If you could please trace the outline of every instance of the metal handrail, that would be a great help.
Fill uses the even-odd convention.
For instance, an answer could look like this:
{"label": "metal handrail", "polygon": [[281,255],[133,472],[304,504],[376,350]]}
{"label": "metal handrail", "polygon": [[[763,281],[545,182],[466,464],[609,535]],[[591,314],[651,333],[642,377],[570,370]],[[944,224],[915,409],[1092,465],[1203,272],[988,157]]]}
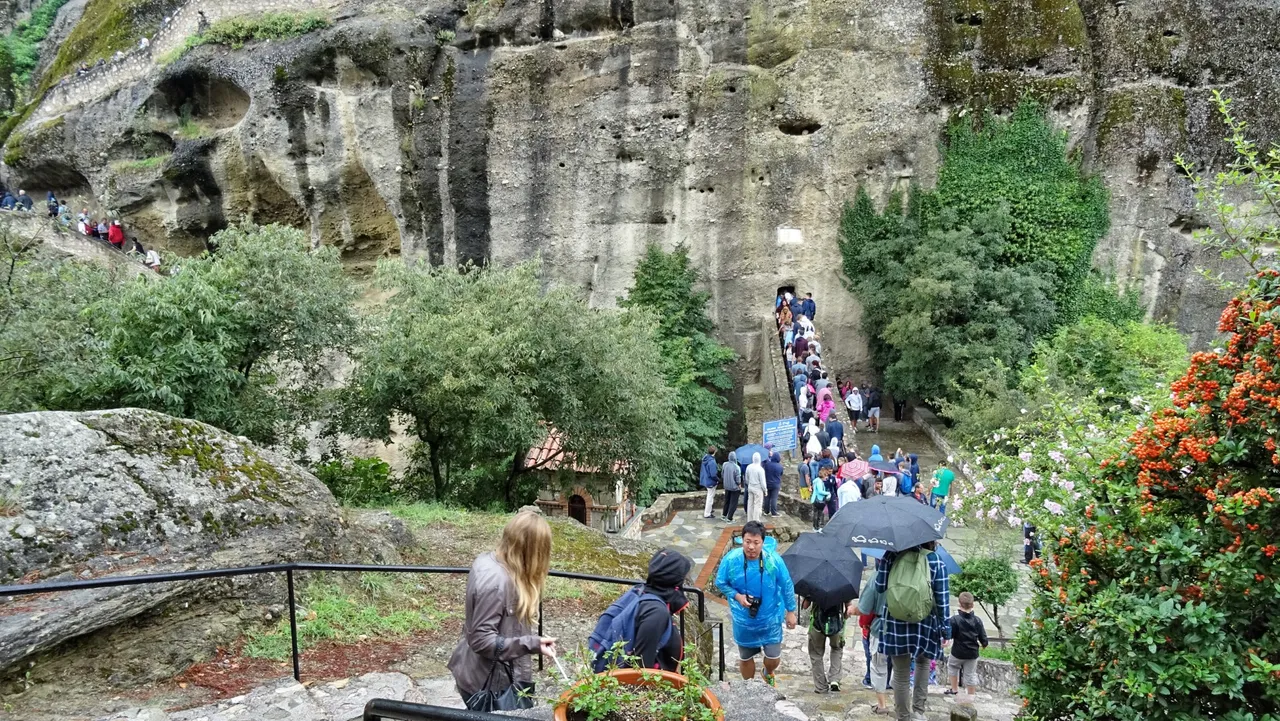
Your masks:
{"label": "metal handrail", "polygon": [[366,704],[361,721],[510,721],[511,716],[461,709],[443,707],[383,699],[373,699]]}
{"label": "metal handrail", "polygon": [[[288,598],[293,676],[296,681],[301,681],[296,612],[296,596],[294,573],[303,571],[409,573],[438,574],[468,574],[471,569],[463,567],[352,564],[297,562],[293,563],[122,576],[109,576],[101,578],[0,586],[0,597],[11,597],[117,587],[279,573],[285,573]],[[572,572],[551,570],[548,575],[566,579],[631,586],[643,583],[637,579],[624,579]],[[697,587],[685,587],[683,591],[696,595],[698,600],[698,618],[700,622],[706,622],[705,592]],[[722,681],[724,671],[723,628],[721,623],[720,676]],[[538,619],[538,633],[542,636],[543,628],[542,605],[540,601]],[[685,618],[682,610],[680,617],[682,638],[685,631]],[[539,655],[540,669],[543,660]]]}

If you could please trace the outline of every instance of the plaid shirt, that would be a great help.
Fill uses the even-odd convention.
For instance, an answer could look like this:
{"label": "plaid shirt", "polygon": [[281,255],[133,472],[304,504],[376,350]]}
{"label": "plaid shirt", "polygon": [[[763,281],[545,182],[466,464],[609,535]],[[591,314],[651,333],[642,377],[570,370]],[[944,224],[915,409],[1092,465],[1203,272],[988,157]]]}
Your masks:
{"label": "plaid shirt", "polygon": [[[942,640],[951,636],[950,621],[948,574],[942,561],[936,553],[930,552],[928,557],[934,597],[934,606],[929,616],[921,622],[915,623],[896,620],[887,612],[887,608],[883,609],[883,625],[881,637],[881,652],[887,656],[910,656],[914,658],[924,656],[933,659],[943,658]],[[876,586],[881,591],[887,590],[890,567],[897,554],[888,553],[877,571]]]}

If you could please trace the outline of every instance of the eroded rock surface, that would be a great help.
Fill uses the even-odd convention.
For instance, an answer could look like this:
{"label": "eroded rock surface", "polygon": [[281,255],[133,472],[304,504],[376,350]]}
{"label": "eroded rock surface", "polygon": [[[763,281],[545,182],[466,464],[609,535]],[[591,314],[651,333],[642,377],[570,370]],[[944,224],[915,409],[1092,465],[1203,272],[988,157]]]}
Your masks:
{"label": "eroded rock surface", "polygon": [[[335,500],[322,483],[287,459],[207,425],[136,409],[79,413],[47,412],[0,416],[0,481],[8,491],[11,515],[0,519],[0,578],[7,583],[74,579],[203,568],[225,568],[301,560],[330,560],[339,549],[345,531]],[[87,590],[28,597],[10,597],[0,607],[0,669],[70,638],[121,622],[211,581]]]}
{"label": "eroded rock surface", "polygon": [[[332,3],[333,28],[304,37],[231,49],[204,45],[170,66],[132,55],[115,74],[54,93],[9,142],[13,165],[2,170],[7,184],[61,188],[118,210],[147,243],[197,253],[208,236],[241,216],[304,226],[316,242],[337,245],[352,269],[366,273],[380,257],[510,262],[541,255],[548,278],[585,287],[595,304],[608,305],[624,291],[646,242],[686,243],[708,283],[721,333],[743,356],[737,378],[745,387],[757,383],[762,363],[758,312],[781,285],[814,290],[826,342],[847,350],[834,368],[839,375],[870,372],[856,302],[842,287],[836,239],[838,211],[860,183],[879,198],[913,183],[929,186],[937,173],[941,127],[963,105],[1004,109],[1025,95],[1042,98],[1068,133],[1086,168],[1101,174],[1112,193],[1112,230],[1096,250],[1095,266],[1142,291],[1152,318],[1174,322],[1201,346],[1210,340],[1223,297],[1195,271],[1216,264],[1189,236],[1204,220],[1193,213],[1186,181],[1171,164],[1178,151],[1210,170],[1227,159],[1210,94],[1225,91],[1262,141],[1280,137],[1280,116],[1269,101],[1280,88],[1280,8],[1247,0],[1072,0],[992,2],[985,0],[526,0],[405,3]],[[217,18],[235,10],[213,0],[192,0]]]}

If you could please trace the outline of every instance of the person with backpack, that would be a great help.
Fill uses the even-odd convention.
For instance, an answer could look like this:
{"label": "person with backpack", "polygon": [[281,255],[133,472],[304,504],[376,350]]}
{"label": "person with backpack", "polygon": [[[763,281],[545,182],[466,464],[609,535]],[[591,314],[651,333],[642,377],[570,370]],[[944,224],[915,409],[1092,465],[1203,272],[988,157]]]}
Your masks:
{"label": "person with backpack", "polygon": [[[891,659],[893,672],[900,680],[894,688],[894,705],[898,721],[911,721],[914,715],[922,719],[926,709],[928,689],[928,674],[924,671],[932,661],[942,657],[943,639],[951,637],[948,576],[944,563],[934,550],[935,544],[931,542],[899,553],[887,552],[876,574],[876,588],[885,594],[885,609],[883,630],[881,638],[881,652]],[[904,681],[911,672],[913,661],[916,666],[913,689]]]}
{"label": "person with backpack", "polygon": [[959,612],[950,619],[953,642],[947,665],[950,688],[943,692],[947,695],[957,695],[960,681],[964,680],[967,693],[972,696],[976,691],[976,669],[981,647],[985,648],[989,644],[983,621],[974,614],[974,596],[966,590],[959,595]]}
{"label": "person with backpack", "polygon": [[716,447],[710,446],[701,461],[699,477],[700,486],[706,490],[706,498],[704,508],[704,519],[714,519],[713,511],[716,491],[719,484],[719,468],[715,459]]}
{"label": "person with backpack", "polygon": [[[877,698],[877,705],[872,706],[871,710],[874,715],[895,715],[888,705],[888,693],[892,672],[890,659],[883,654],[881,640],[883,632],[885,605],[885,594],[876,588],[876,575],[872,574],[861,591],[858,601],[859,624],[862,631],[864,653],[866,661],[866,672],[862,686],[873,689]],[[876,566],[883,565],[883,560],[875,559]]]}
{"label": "person with backpack", "polygon": [[[843,676],[843,664],[845,619],[853,613],[854,607],[853,603],[822,608],[818,606],[810,599],[804,598],[801,602],[801,609],[812,608],[808,634],[808,648],[815,693],[820,694],[840,691],[840,682]],[[828,669],[824,665],[824,657],[829,644],[831,656]]]}
{"label": "person with backpack", "polygon": [[775,552],[764,549],[765,527],[758,521],[750,521],[742,528],[742,546],[731,551],[722,558],[716,574],[716,587],[728,601],[731,612],[734,642],[738,647],[740,673],[746,681],[755,677],[756,657],[764,654],[764,682],[776,686],[775,675],[782,656],[783,624],[789,629],[795,628],[797,604],[792,579],[782,558]]}
{"label": "person with backpack", "polygon": [[[622,668],[635,666],[645,669],[676,671],[683,656],[683,640],[673,617],[684,609],[688,602],[683,590],[685,580],[693,564],[691,559],[673,548],[664,548],[653,555],[648,566],[648,573],[645,583],[631,588],[610,606],[600,618],[589,639],[588,646],[595,655],[592,668],[599,674],[614,664]],[[619,651],[613,651],[621,643]]]}
{"label": "person with backpack", "polygon": [[824,524],[824,512],[831,497],[831,484],[830,468],[820,467],[817,477],[813,481],[813,491],[811,496],[812,510],[812,524],[814,530],[820,530]]}

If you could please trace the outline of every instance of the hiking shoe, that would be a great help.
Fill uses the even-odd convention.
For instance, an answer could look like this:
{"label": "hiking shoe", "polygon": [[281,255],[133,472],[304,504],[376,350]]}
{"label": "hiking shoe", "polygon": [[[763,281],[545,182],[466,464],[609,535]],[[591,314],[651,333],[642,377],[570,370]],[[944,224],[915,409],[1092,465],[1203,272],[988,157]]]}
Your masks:
{"label": "hiking shoe", "polygon": [[765,674],[763,678],[765,683],[776,688],[777,684],[776,676],[772,674]]}
{"label": "hiking shoe", "polygon": [[830,692],[840,692],[840,685],[837,681],[830,684]]}

